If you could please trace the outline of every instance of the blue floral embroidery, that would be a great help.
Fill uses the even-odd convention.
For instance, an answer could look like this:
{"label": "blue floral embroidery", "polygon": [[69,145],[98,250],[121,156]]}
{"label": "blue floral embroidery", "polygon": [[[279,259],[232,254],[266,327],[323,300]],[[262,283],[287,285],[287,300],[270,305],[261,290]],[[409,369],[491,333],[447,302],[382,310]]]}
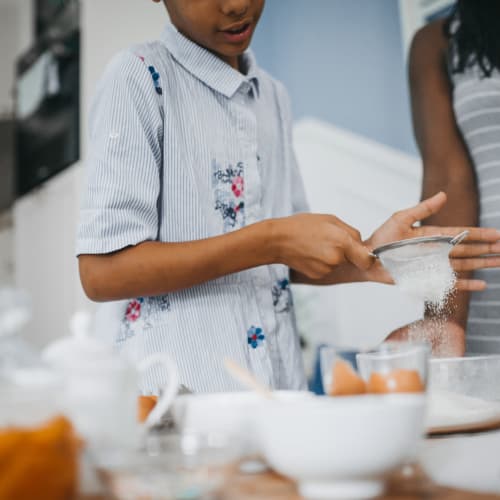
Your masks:
{"label": "blue floral embroidery", "polygon": [[251,328],[247,331],[248,343],[254,349],[261,345],[265,339],[265,336],[262,331],[262,328],[253,326],[251,326]]}
{"label": "blue floral embroidery", "polygon": [[[156,93],[160,95],[163,93],[162,88],[160,84],[160,75],[152,65],[148,65],[148,71],[150,72],[155,88]],[[146,64],[145,62],[145,58],[140,55],[138,56],[141,61]]]}
{"label": "blue floral embroidery", "polygon": [[272,288],[273,305],[276,312],[286,312],[290,310],[293,304],[291,291],[290,287],[290,283],[288,278],[284,278],[276,281]]}
{"label": "blue floral embroidery", "polygon": [[156,92],[160,95],[162,95],[162,89],[160,85],[159,79],[160,77],[159,73],[155,70],[154,66],[149,66],[148,69],[151,74],[154,84]]}
{"label": "blue floral embroidery", "polygon": [[244,181],[244,166],[242,162],[238,162],[235,166],[229,165],[225,168],[221,167],[214,159],[212,165],[212,184],[215,196],[215,203],[214,208],[221,214],[224,226],[224,232],[243,227],[245,224],[245,211],[244,192],[245,188]]}

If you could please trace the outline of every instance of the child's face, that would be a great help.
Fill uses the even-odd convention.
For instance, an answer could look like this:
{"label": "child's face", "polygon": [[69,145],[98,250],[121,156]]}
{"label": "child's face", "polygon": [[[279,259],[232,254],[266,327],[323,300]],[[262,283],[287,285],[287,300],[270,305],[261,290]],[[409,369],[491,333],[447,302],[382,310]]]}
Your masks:
{"label": "child's face", "polygon": [[172,22],[180,32],[193,41],[211,51],[233,66],[237,68],[238,57],[248,48],[255,28],[258,22],[263,9],[265,0],[164,0]]}

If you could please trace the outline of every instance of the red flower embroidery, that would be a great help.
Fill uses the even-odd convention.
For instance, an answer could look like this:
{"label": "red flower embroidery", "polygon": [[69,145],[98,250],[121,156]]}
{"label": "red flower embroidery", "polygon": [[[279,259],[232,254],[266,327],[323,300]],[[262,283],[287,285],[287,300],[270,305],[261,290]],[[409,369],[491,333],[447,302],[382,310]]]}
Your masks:
{"label": "red flower embroidery", "polygon": [[233,179],[231,187],[233,194],[237,197],[239,197],[243,194],[244,190],[244,181],[243,177],[239,176],[238,176]]}
{"label": "red flower embroidery", "polygon": [[129,302],[126,309],[125,317],[128,321],[133,322],[134,322],[139,319],[139,318],[141,314],[141,310],[143,299],[134,299]]}

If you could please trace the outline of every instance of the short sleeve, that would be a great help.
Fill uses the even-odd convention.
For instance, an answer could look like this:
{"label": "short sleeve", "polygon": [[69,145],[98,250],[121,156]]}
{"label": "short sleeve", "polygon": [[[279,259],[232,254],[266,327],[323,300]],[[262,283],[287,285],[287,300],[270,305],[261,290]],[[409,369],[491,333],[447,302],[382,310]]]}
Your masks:
{"label": "short sleeve", "polygon": [[309,212],[310,210],[309,204],[307,198],[299,165],[297,161],[293,143],[293,123],[290,99],[285,87],[281,84],[279,84],[278,89],[280,96],[281,105],[283,108],[283,117],[289,151],[289,166],[291,170],[291,187],[292,207],[293,213]]}
{"label": "short sleeve", "polygon": [[152,76],[143,60],[131,52],[122,52],[115,57],[108,66],[97,88],[90,114],[90,126],[86,181],[77,239],[77,254],[100,254],[109,253],[144,241],[157,239],[158,229],[158,206],[163,140],[163,121],[159,97],[156,93]]}

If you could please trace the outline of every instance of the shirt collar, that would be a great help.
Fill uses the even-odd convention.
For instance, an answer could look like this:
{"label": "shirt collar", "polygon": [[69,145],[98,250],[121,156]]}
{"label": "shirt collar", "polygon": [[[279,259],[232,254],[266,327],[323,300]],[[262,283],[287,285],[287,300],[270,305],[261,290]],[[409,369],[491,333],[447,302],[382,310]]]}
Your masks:
{"label": "shirt collar", "polygon": [[245,82],[252,84],[258,96],[259,89],[256,60],[251,51],[247,50],[243,55],[244,61],[247,71],[245,75],[236,70],[209,51],[193,42],[180,33],[173,24],[168,22],[162,34],[161,39],[176,60],[187,70],[200,80],[213,89],[229,98],[233,96]]}

